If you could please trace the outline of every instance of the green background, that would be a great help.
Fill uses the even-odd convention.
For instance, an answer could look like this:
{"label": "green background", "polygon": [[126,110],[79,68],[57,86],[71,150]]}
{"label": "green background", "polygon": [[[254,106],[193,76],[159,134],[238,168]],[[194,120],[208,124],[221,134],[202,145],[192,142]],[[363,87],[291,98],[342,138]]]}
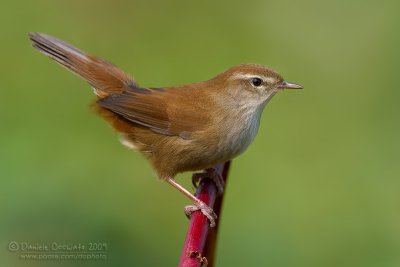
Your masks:
{"label": "green background", "polygon": [[[2,1],[0,5],[0,136],[0,266],[175,266],[179,258],[188,223],[182,211],[188,200],[157,178],[145,160],[119,144],[117,134],[87,107],[94,97],[88,85],[31,48],[26,33],[30,31],[44,32],[61,38],[84,50],[109,60],[133,75],[141,85],[152,87],[167,86],[205,80],[237,63],[260,63],[274,68],[288,80],[305,86],[305,90],[280,92],[266,107],[257,138],[244,155],[234,160],[225,199],[218,246],[217,266],[376,267],[400,266],[400,111],[399,107],[400,31],[399,1],[289,1],[210,1],[105,1],[49,1]],[[108,244],[107,261],[69,261],[55,262],[18,260],[19,253],[6,250],[10,241],[75,243],[101,242]],[[190,189],[190,173],[177,177]]]}

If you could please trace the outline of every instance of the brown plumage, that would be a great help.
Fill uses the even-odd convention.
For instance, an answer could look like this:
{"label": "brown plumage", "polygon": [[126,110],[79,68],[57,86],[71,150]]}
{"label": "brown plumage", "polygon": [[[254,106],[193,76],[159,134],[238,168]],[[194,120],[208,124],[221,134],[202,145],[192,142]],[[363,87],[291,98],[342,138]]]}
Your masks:
{"label": "brown plumage", "polygon": [[284,81],[282,77],[272,70],[261,65],[247,64],[235,66],[207,81],[180,86],[160,88],[144,88],[139,86],[135,80],[112,64],[106,61],[90,55],[60,40],[44,34],[30,33],[29,37],[33,42],[33,46],[43,53],[84,79],[92,86],[98,98],[96,102],[98,113],[110,123],[122,136],[122,142],[129,147],[140,151],[150,162],[160,178],[167,181],[194,201],[195,205],[214,223],[215,216],[211,210],[173,180],[176,173],[205,169],[231,159],[244,151],[255,137],[259,124],[259,120],[264,106],[278,90],[285,88],[301,88],[301,86]]}

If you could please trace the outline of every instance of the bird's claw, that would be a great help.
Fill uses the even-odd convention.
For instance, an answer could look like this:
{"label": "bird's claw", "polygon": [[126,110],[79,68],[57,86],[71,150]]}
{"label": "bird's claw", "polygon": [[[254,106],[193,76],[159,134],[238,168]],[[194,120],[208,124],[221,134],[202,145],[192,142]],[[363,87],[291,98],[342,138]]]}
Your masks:
{"label": "bird's claw", "polygon": [[210,226],[212,229],[216,224],[216,222],[217,216],[213,210],[213,209],[208,206],[203,202],[200,201],[194,205],[185,206],[184,210],[187,217],[190,218],[191,214],[196,211],[200,210],[202,214],[208,218]]}
{"label": "bird's claw", "polygon": [[204,172],[194,173],[192,176],[192,183],[196,189],[201,179],[205,178],[209,178],[213,181],[217,188],[218,193],[221,194],[223,193],[224,189],[224,182],[225,184],[223,177],[213,168],[208,168],[210,169],[206,169]]}

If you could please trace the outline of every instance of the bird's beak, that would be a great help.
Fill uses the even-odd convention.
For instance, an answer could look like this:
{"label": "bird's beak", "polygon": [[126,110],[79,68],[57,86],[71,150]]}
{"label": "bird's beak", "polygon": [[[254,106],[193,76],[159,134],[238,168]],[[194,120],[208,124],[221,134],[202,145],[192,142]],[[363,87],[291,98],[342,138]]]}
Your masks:
{"label": "bird's beak", "polygon": [[304,87],[300,85],[293,83],[285,81],[283,81],[279,86],[280,89],[303,89]]}

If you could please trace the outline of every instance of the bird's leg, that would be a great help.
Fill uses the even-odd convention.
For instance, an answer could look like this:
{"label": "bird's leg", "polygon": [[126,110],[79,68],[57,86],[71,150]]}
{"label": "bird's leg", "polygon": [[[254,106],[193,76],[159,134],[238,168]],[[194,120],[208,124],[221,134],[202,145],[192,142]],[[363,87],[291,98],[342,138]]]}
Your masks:
{"label": "bird's leg", "polygon": [[194,173],[192,177],[192,184],[197,188],[198,185],[202,178],[209,178],[213,181],[217,188],[218,192],[218,194],[222,194],[224,190],[224,180],[222,176],[213,168],[209,168],[204,171],[205,172]]}
{"label": "bird's leg", "polygon": [[169,177],[166,181],[181,192],[186,196],[193,201],[194,206],[186,206],[185,209],[185,213],[188,217],[189,216],[195,211],[200,210],[208,219],[210,223],[210,227],[214,227],[215,225],[215,220],[217,219],[217,215],[214,213],[213,209],[208,206],[202,201],[200,200],[192,194],[182,186],[173,179]]}

